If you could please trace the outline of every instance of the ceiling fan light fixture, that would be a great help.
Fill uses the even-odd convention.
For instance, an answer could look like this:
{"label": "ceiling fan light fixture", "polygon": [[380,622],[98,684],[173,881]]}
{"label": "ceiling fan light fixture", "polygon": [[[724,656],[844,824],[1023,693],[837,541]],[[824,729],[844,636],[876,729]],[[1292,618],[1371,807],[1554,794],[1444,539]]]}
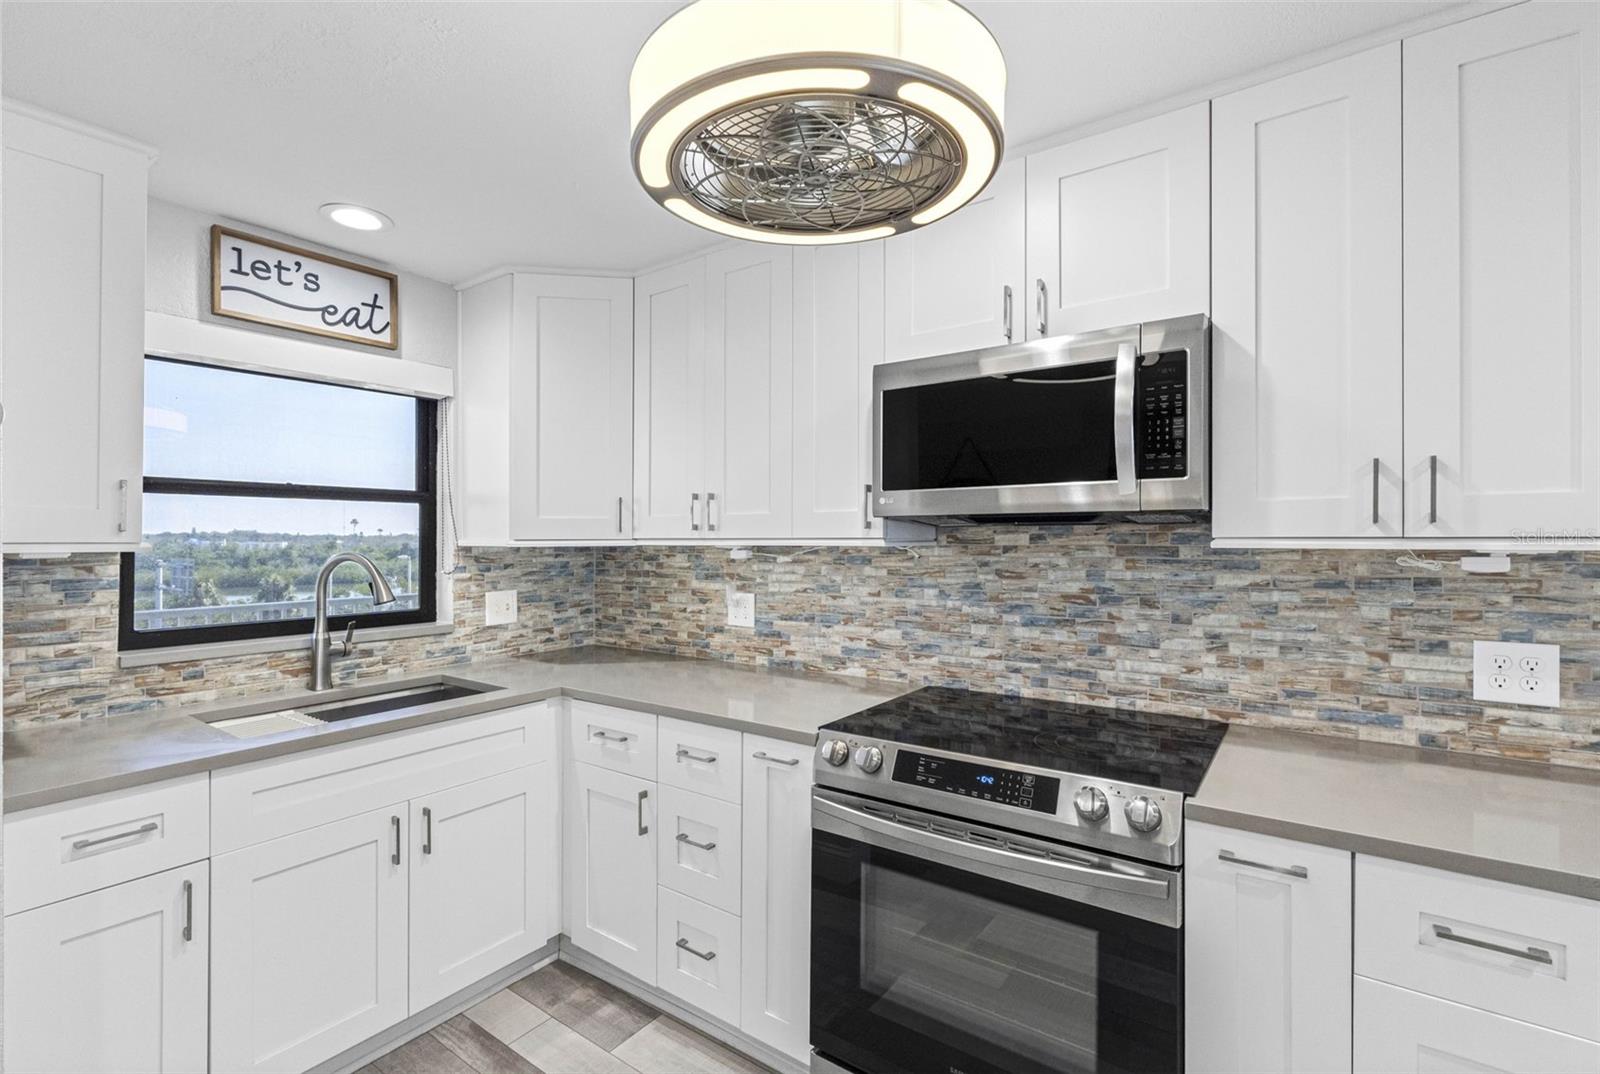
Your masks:
{"label": "ceiling fan light fixture", "polygon": [[1003,144],[1004,60],[984,24],[952,0],[697,0],[669,18],[651,35],[637,56],[630,81],[633,165],[640,182],[655,200],[681,218],[731,237],[798,245],[864,241],[919,227],[958,209],[984,188],[997,168]]}

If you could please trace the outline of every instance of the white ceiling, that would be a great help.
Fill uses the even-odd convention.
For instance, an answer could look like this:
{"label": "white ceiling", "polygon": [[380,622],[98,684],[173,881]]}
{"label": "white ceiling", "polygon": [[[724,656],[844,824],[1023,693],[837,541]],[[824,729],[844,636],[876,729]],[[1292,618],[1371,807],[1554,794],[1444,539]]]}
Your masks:
{"label": "white ceiling", "polygon": [[[8,0],[0,8],[0,66],[5,94],[154,144],[162,153],[151,174],[151,195],[298,235],[453,283],[505,264],[584,269],[635,269],[704,247],[712,237],[658,209],[636,186],[627,158],[627,76],[638,45],[679,3],[605,0],[533,3],[57,3]],[[1007,139],[1014,146],[1406,21],[1441,6],[1426,2],[1032,2],[973,0],[969,6],[994,30],[1008,61]],[[361,236],[321,220],[316,207],[331,200],[377,207],[397,221],[393,231]]]}

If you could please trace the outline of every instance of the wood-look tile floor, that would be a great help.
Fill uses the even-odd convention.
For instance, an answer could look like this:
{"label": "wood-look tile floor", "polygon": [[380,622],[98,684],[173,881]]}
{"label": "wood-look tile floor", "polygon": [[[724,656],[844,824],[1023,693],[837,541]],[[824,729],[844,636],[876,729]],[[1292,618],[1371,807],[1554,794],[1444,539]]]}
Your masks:
{"label": "wood-look tile floor", "polygon": [[555,962],[536,971],[443,1024],[376,1059],[356,1074],[770,1074],[769,1069],[606,983],[566,963]]}

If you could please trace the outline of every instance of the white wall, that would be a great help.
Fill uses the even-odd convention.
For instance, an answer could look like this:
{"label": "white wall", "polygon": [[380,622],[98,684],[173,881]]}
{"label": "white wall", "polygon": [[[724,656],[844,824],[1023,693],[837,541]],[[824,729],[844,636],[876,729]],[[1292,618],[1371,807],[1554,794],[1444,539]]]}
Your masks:
{"label": "white wall", "polygon": [[[210,226],[218,222],[252,233],[369,264],[373,261],[295,236],[153,198],[148,204],[146,271],[146,310],[324,344],[344,346],[367,355],[391,353],[364,346],[213,316],[210,311]],[[457,363],[457,298],[453,286],[378,263],[398,275],[400,347],[394,356],[454,369]]]}

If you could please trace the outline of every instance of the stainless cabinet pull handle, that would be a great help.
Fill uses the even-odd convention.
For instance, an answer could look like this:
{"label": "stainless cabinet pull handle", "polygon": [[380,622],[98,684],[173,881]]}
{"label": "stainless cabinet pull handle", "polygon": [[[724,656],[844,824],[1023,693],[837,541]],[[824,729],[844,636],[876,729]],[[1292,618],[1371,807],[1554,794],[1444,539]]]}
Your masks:
{"label": "stainless cabinet pull handle", "polygon": [[1437,499],[1437,481],[1438,459],[1437,455],[1430,455],[1429,460],[1430,479],[1429,510],[1429,524],[1436,524],[1438,520]]}
{"label": "stainless cabinet pull handle", "polygon": [[143,835],[157,830],[159,826],[157,822],[151,821],[131,830],[95,838],[75,840],[72,844],[72,849],[76,851],[111,842]]}
{"label": "stainless cabinet pull handle", "polygon": [[1047,335],[1047,291],[1046,282],[1039,277],[1036,281],[1036,297],[1038,328],[1038,332],[1041,338]]}
{"label": "stainless cabinet pull handle", "polygon": [[698,506],[700,495],[698,492],[691,492],[690,515],[691,531],[698,532],[700,528],[698,520]]}
{"label": "stainless cabinet pull handle", "polygon": [[397,866],[401,864],[401,823],[400,816],[391,816],[394,844],[394,848],[391,857],[391,864]]}
{"label": "stainless cabinet pull handle", "polygon": [[182,885],[184,900],[184,923],[181,935],[184,941],[193,941],[193,881],[185,880]]}
{"label": "stainless cabinet pull handle", "polygon": [[128,511],[129,483],[128,479],[122,479],[118,481],[119,502],[119,511],[117,529],[119,533],[127,532],[128,526]]}
{"label": "stainless cabinet pull handle", "polygon": [[422,847],[423,854],[431,855],[433,847],[433,829],[431,808],[423,806],[422,815],[424,826],[424,839]]}
{"label": "stainless cabinet pull handle", "polygon": [[715,764],[718,759],[716,755],[700,755],[693,752],[686,748],[678,748],[676,751],[676,757],[706,764]]}
{"label": "stainless cabinet pull handle", "polygon": [[617,502],[617,532],[620,534],[624,532],[623,524],[624,498],[618,495]]}
{"label": "stainless cabinet pull handle", "polygon": [[752,754],[753,758],[763,760],[788,766],[797,766],[800,762],[798,758],[783,758],[770,755],[764,751],[756,751]]}
{"label": "stainless cabinet pull handle", "polygon": [[592,738],[607,741],[612,741],[621,743],[625,743],[631,741],[633,735],[618,733],[613,733],[603,730],[593,729],[590,733]]}
{"label": "stainless cabinet pull handle", "polygon": [[1372,497],[1371,518],[1372,524],[1377,525],[1380,521],[1379,483],[1380,479],[1380,461],[1378,457],[1374,457],[1372,461]]}
{"label": "stainless cabinet pull handle", "polygon": [[716,500],[716,495],[713,491],[706,494],[706,527],[708,532],[714,532],[718,528],[714,520],[713,522],[713,510]]}
{"label": "stainless cabinet pull handle", "polygon": [[676,837],[676,841],[684,843],[688,845],[702,850],[709,851],[714,850],[717,845],[715,841],[705,843],[699,842],[691,838],[685,833],[679,833]]}
{"label": "stainless cabinet pull handle", "polygon": [[1302,879],[1308,878],[1308,869],[1303,866],[1293,866],[1283,867],[1237,857],[1233,852],[1225,849],[1220,851],[1218,855],[1219,859],[1230,864],[1265,870]]}
{"label": "stainless cabinet pull handle", "polygon": [[1004,338],[1008,343],[1013,341],[1013,294],[1011,286],[1008,284],[1003,287],[1003,318]]}
{"label": "stainless cabinet pull handle", "polygon": [[1434,934],[1437,939],[1466,945],[1545,965],[1553,965],[1553,958],[1550,952],[1540,948],[1530,947],[1520,949],[1458,934],[1447,926],[1435,923],[1431,926]]}
{"label": "stainless cabinet pull handle", "polygon": [[863,530],[870,530],[872,525],[872,517],[871,513],[872,499],[872,485],[867,483],[864,487],[863,514]]}
{"label": "stainless cabinet pull handle", "polygon": [[692,947],[685,938],[681,938],[676,941],[677,947],[705,961],[711,961],[717,957],[716,952],[702,952]]}
{"label": "stainless cabinet pull handle", "polygon": [[642,790],[638,792],[637,799],[638,821],[637,820],[638,835],[643,836],[648,834],[650,830],[644,819],[644,804],[648,796],[648,790]]}

